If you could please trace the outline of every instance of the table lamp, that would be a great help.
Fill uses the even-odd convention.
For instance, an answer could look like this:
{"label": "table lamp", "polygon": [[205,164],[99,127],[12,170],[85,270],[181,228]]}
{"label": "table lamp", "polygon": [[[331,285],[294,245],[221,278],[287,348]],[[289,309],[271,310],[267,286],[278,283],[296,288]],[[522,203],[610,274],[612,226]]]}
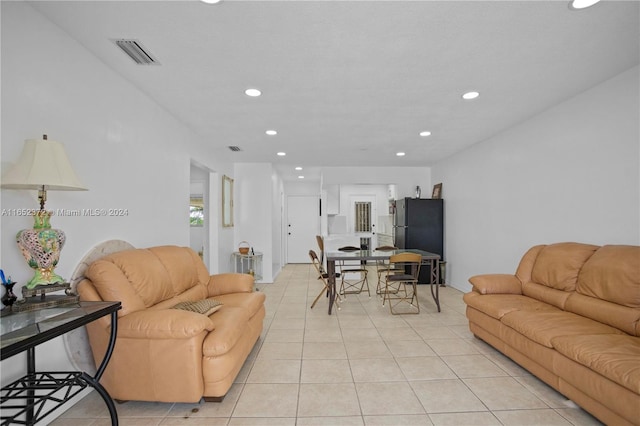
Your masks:
{"label": "table lamp", "polygon": [[40,210],[33,210],[34,224],[33,228],[19,231],[16,236],[17,244],[30,267],[36,272],[26,286],[29,289],[42,285],[63,283],[64,279],[53,272],[59,260],[61,250],[64,245],[66,237],[63,231],[51,228],[50,221],[53,212],[45,210],[46,194],[48,190],[64,190],[69,191],[88,190],[80,182],[72,168],[65,151],[62,143],[48,140],[45,134],[42,139],[34,139],[26,140],[21,155],[16,163],[2,178],[1,187],[8,189],[37,189],[40,203]]}

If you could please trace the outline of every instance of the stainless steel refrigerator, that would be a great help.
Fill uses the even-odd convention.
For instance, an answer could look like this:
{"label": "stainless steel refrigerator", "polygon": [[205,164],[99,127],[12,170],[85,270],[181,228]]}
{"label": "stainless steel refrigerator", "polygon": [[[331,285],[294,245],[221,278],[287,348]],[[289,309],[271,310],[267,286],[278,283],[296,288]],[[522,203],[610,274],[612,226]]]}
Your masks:
{"label": "stainless steel refrigerator", "polygon": [[[439,254],[444,261],[443,243],[444,225],[443,199],[426,199],[404,198],[395,201],[394,227],[395,233],[395,246],[399,248],[418,249]],[[428,266],[423,266],[420,272],[419,283],[430,283],[430,271]]]}

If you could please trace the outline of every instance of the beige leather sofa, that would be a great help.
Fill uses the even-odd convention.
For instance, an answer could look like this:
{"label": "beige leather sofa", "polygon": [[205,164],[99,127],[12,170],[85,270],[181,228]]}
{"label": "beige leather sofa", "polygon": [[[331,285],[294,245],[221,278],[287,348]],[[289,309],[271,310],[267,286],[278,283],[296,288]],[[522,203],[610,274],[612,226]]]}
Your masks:
{"label": "beige leather sofa", "polygon": [[[188,247],[162,246],[153,248],[127,250],[108,255],[92,263],[86,270],[84,279],[77,287],[82,301],[122,301],[122,308],[118,313],[118,333],[113,355],[101,381],[114,399],[171,402],[199,402],[203,396],[207,400],[221,400],[229,389],[261,333],[265,316],[264,293],[253,291],[253,277],[242,274],[223,274],[210,276],[204,264],[195,252]],[[96,364],[100,362],[108,344],[110,324],[107,316],[88,325],[87,329]],[[209,316],[194,312],[171,308],[180,302],[204,300],[212,298],[222,303],[222,308]]]}
{"label": "beige leather sofa", "polygon": [[470,329],[474,334],[506,355],[605,423],[613,425],[640,424],[640,321],[640,246],[598,246],[574,243],[533,246],[522,258],[515,275],[499,274],[473,276],[470,281],[473,285],[472,291],[464,295]]}

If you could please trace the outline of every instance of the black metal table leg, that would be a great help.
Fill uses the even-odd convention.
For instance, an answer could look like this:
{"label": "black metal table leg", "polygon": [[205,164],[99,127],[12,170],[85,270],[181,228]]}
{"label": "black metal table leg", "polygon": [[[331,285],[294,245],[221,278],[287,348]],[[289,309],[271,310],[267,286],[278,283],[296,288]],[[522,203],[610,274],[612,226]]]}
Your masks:
{"label": "black metal table leg", "polygon": [[[437,306],[438,312],[441,312],[440,304],[439,299],[439,283],[440,279],[439,268],[439,260],[430,260],[431,274],[431,279],[430,288],[432,296]],[[435,292],[433,291],[435,286]]]}
{"label": "black metal table leg", "polygon": [[34,424],[34,408],[35,396],[34,383],[31,383],[30,380],[35,377],[35,347],[27,348],[27,376],[29,379],[28,383],[27,398],[27,404],[28,408],[26,414],[26,420],[28,425]]}
{"label": "black metal table leg", "polygon": [[99,382],[104,372],[113,353],[117,335],[117,311],[115,311],[110,314],[111,324],[111,329],[109,343],[104,357],[97,370],[96,374],[92,377],[84,372],[83,377],[100,395],[106,404],[110,414],[112,426],[118,426],[118,420],[117,411],[114,403],[107,391]]}
{"label": "black metal table leg", "polygon": [[116,408],[112,398],[110,396],[106,390],[95,378],[84,372],[83,372],[81,376],[84,381],[89,385],[95,389],[104,401],[109,411],[112,426],[118,426],[119,423]]}

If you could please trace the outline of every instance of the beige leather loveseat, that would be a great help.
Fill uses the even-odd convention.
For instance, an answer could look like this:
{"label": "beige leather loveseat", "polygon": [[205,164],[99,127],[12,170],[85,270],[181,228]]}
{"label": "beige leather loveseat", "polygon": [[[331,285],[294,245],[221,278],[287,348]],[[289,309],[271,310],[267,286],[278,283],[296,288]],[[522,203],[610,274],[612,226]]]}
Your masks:
{"label": "beige leather loveseat", "polygon": [[574,243],[533,246],[522,258],[515,275],[501,274],[472,276],[473,290],[464,296],[471,331],[605,423],[613,425],[640,424],[640,321],[640,246],[598,246]]}
{"label": "beige leather loveseat", "polygon": [[[108,255],[92,263],[85,272],[86,279],[77,285],[81,300],[90,301],[122,301],[122,308],[118,313],[118,334],[113,355],[101,381],[114,399],[172,402],[197,402],[203,397],[208,400],[221,400],[229,389],[261,333],[265,314],[265,293],[253,292],[253,276],[241,274],[223,274],[210,276],[204,264],[195,252],[188,247],[163,246],[154,248],[127,250]],[[87,329],[96,364],[100,362],[108,344],[110,324],[107,316],[88,325]],[[216,312],[209,315],[172,308],[181,302],[191,302],[214,299],[223,304]]]}

